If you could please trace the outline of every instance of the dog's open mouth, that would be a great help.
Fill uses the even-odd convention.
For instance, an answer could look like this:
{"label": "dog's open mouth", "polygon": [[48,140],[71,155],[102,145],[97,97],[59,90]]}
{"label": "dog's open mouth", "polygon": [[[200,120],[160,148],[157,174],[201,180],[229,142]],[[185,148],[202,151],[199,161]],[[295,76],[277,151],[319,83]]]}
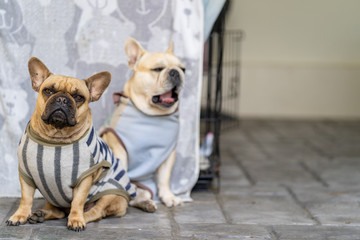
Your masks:
{"label": "dog's open mouth", "polygon": [[152,102],[161,106],[164,107],[168,108],[174,105],[178,100],[178,93],[176,92],[177,88],[175,86],[173,89],[167,92],[160,95],[156,95],[152,97]]}

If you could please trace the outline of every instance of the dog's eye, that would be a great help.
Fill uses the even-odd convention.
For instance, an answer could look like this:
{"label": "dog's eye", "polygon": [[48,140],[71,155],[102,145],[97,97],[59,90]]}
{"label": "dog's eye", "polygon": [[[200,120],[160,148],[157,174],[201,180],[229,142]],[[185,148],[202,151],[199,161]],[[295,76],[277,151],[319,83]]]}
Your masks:
{"label": "dog's eye", "polygon": [[54,92],[54,91],[48,88],[46,88],[42,91],[48,96],[49,96],[53,94]]}
{"label": "dog's eye", "polygon": [[153,71],[157,72],[161,72],[164,68],[159,67],[159,68],[150,69]]}
{"label": "dog's eye", "polygon": [[79,95],[73,95],[74,100],[77,102],[83,102],[85,98],[83,96]]}
{"label": "dog's eye", "polygon": [[185,75],[186,69],[185,68],[181,68],[181,69]]}

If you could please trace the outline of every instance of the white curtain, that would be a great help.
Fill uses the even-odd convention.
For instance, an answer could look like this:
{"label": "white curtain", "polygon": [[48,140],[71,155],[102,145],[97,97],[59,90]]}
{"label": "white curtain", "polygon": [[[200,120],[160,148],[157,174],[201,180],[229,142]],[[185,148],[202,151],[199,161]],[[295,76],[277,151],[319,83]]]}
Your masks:
{"label": "white curtain", "polygon": [[186,81],[180,104],[180,132],[177,149],[177,157],[171,180],[171,187],[175,193],[186,198],[198,177],[198,146],[200,95],[202,68],[203,30],[203,9],[201,0],[188,1],[182,0],[171,1],[165,0],[148,1],[144,0],[86,0],[68,1],[46,0],[0,0],[0,166],[0,196],[20,196],[20,188],[18,177],[17,145],[21,135],[34,110],[36,94],[31,87],[27,67],[27,61],[33,55],[43,61],[53,73],[86,78],[97,72],[106,70],[112,72],[112,81],[107,91],[98,102],[90,104],[93,112],[95,128],[99,128],[114,109],[112,101],[112,92],[122,90],[125,82],[131,75],[124,52],[124,42],[129,37],[134,37],[149,51],[165,51],[171,39],[174,40],[176,55],[180,57],[186,66]]}

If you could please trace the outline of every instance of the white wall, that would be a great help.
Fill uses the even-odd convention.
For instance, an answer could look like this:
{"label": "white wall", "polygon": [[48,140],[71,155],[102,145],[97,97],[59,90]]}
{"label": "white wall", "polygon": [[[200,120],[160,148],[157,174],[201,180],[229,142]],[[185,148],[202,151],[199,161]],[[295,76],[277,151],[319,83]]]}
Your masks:
{"label": "white wall", "polygon": [[227,29],[242,29],[245,33],[245,37],[242,43],[242,73],[240,113],[244,117],[335,118],[360,118],[360,0],[233,0],[228,15],[226,25]]}

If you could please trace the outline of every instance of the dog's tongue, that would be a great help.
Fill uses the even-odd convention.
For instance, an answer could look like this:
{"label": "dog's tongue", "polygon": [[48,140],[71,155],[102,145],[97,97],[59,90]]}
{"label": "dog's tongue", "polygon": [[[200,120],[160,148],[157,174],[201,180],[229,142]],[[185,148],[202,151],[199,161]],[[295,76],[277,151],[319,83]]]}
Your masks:
{"label": "dog's tongue", "polygon": [[160,102],[167,103],[171,103],[175,102],[174,98],[172,98],[172,91],[170,91],[161,95],[160,96]]}

